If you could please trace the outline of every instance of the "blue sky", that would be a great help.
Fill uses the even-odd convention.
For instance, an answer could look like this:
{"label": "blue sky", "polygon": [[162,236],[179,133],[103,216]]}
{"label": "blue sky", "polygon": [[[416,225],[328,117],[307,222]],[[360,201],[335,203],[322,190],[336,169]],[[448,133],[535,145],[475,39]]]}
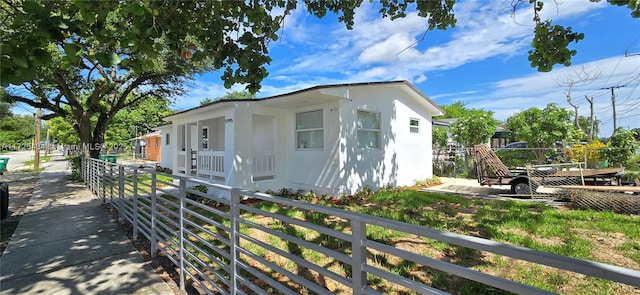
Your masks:
{"label": "blue sky", "polygon": [[[621,85],[627,86],[615,90],[618,125],[627,128],[640,128],[640,19],[632,19],[629,8],[612,6],[604,1],[593,3],[587,0],[557,0],[546,4],[542,16],[586,34],[585,39],[570,46],[578,51],[571,67],[556,65],[551,73],[540,73],[529,65],[527,58],[534,27],[530,5],[525,5],[512,17],[511,0],[484,0],[480,1],[460,1],[453,7],[458,20],[456,28],[443,31],[429,31],[423,41],[425,21],[414,14],[395,21],[379,18],[375,5],[365,1],[357,12],[354,30],[348,31],[332,15],[320,20],[300,9],[287,17],[280,39],[271,43],[269,48],[273,61],[268,67],[270,75],[263,81],[261,91],[256,97],[265,97],[325,84],[397,80],[408,80],[440,105],[462,100],[469,107],[494,111],[496,119],[503,120],[517,112],[532,107],[542,108],[551,102],[570,108],[566,100],[566,81],[579,80],[581,71],[601,77],[586,85],[577,84],[571,91],[573,102],[579,105],[579,115],[589,116],[589,107],[584,96],[594,97],[596,117],[601,121],[599,137],[608,137],[613,129],[611,91],[603,88]],[[236,85],[230,90],[224,88],[217,72],[198,77],[187,94],[177,100],[174,107],[185,109],[197,106],[202,99],[220,97],[229,91],[242,90],[243,85]]]}

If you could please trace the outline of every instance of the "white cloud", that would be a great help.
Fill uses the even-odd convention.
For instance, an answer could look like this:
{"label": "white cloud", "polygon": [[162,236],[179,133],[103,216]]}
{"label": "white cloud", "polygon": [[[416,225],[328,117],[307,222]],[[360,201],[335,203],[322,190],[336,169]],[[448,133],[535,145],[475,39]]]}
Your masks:
{"label": "white cloud", "polygon": [[611,91],[609,87],[618,86],[625,86],[614,89],[616,100],[616,112],[620,121],[618,126],[635,127],[640,119],[640,56],[632,57],[618,56],[564,68],[560,68],[549,73],[538,73],[522,77],[498,81],[487,87],[486,92],[481,94],[450,93],[445,95],[458,98],[463,101],[469,101],[469,107],[490,109],[494,111],[496,119],[503,120],[519,111],[533,107],[543,108],[549,103],[554,103],[573,110],[566,101],[567,86],[561,86],[559,82],[575,77],[575,73],[583,68],[591,74],[602,73],[601,78],[591,83],[574,87],[571,91],[572,102],[579,106],[578,113],[582,116],[590,116],[590,107],[584,95],[594,98],[594,110],[597,118],[602,122],[600,127],[602,136],[609,136],[613,130],[613,109],[611,101]]}

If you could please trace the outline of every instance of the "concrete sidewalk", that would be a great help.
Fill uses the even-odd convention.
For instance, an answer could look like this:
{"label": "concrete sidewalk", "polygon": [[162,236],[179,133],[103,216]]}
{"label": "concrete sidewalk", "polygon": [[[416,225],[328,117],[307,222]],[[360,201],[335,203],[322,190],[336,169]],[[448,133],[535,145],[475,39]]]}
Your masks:
{"label": "concrete sidewalk", "polygon": [[70,182],[68,178],[70,174],[67,163],[60,154],[53,156],[42,173],[20,223],[0,260],[0,294],[174,294],[167,284],[153,271],[150,265],[137,251],[116,222],[102,207],[101,201],[94,196],[80,183]]}

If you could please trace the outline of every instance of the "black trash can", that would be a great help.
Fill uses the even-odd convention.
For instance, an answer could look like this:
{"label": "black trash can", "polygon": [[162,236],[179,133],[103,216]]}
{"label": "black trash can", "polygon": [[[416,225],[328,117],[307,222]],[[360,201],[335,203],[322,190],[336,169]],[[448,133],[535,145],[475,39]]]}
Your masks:
{"label": "black trash can", "polygon": [[8,183],[4,182],[0,182],[0,219],[5,219],[9,214],[8,206],[9,202],[9,192]]}

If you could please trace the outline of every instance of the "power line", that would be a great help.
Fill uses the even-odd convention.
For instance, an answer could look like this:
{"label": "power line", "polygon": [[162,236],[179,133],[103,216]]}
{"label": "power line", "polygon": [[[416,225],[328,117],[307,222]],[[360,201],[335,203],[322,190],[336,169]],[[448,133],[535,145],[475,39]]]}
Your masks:
{"label": "power line", "polygon": [[615,94],[614,90],[619,88],[626,87],[626,85],[616,85],[618,86],[613,86],[609,87],[601,88],[601,90],[608,89],[610,89],[611,93],[611,97],[613,113],[613,131],[612,136],[615,135],[617,127],[616,117],[615,100]]}

